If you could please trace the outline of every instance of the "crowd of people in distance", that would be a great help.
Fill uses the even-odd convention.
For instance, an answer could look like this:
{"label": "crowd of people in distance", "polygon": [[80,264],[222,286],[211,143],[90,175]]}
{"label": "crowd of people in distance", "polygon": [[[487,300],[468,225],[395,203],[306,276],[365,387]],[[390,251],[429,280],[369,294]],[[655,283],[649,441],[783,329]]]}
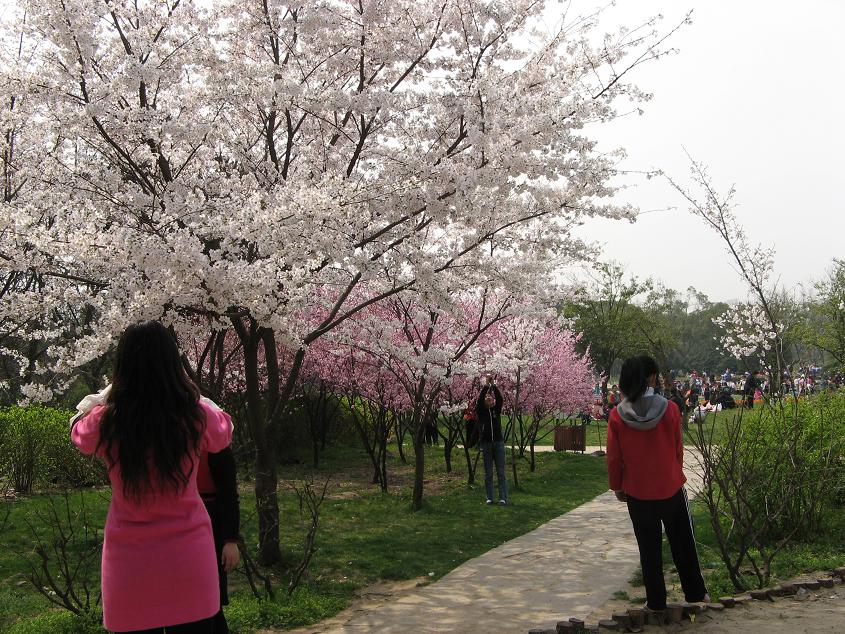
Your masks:
{"label": "crowd of people in distance", "polygon": [[[735,373],[728,367],[721,375],[693,370],[683,379],[678,371],[672,370],[673,383],[662,391],[664,396],[675,403],[683,415],[689,417],[690,422],[701,422],[707,413],[740,407],[752,408],[763,400],[764,396],[771,391],[768,375],[763,371]],[[801,364],[784,369],[780,388],[783,393],[798,397],[826,390],[837,390],[843,387],[845,380],[842,373],[826,373],[817,364]],[[622,399],[618,385],[614,384],[608,389],[606,398],[602,399],[600,385],[594,387],[597,398],[591,413],[593,419],[607,420],[609,413]]]}
{"label": "crowd of people in distance", "polygon": [[800,396],[827,390],[839,390],[845,383],[845,376],[841,373],[826,373],[818,366],[814,364],[808,365],[799,365],[797,369],[790,367],[783,371],[782,383],[783,391]]}

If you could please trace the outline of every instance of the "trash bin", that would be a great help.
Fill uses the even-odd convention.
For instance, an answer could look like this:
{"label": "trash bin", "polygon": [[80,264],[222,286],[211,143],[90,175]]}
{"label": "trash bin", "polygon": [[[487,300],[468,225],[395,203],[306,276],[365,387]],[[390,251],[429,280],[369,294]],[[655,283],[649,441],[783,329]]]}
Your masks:
{"label": "trash bin", "polygon": [[565,427],[561,425],[556,425],[554,429],[554,451],[560,451],[564,450],[564,431]]}
{"label": "trash bin", "polygon": [[554,430],[554,447],[555,451],[579,451],[584,452],[586,448],[586,425],[568,425],[566,426],[556,426]]}
{"label": "trash bin", "polygon": [[582,424],[570,428],[572,436],[571,446],[571,450],[575,451],[579,451],[583,453],[586,449],[586,425]]}

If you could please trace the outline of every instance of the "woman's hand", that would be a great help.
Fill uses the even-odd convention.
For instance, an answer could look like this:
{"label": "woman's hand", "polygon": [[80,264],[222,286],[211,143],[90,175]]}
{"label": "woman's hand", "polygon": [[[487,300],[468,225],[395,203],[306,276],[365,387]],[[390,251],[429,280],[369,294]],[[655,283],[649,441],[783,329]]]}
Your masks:
{"label": "woman's hand", "polygon": [[228,542],[223,546],[221,558],[221,564],[225,572],[230,572],[236,568],[240,561],[240,554],[237,542]]}

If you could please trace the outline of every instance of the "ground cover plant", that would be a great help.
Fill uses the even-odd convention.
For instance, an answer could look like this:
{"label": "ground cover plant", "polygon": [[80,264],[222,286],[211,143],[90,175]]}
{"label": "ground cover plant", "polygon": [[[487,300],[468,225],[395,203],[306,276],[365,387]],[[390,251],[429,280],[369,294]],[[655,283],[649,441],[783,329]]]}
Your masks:
{"label": "ground cover plant", "polygon": [[[249,632],[261,627],[291,627],[314,622],[336,613],[349,603],[357,589],[380,580],[420,579],[422,583],[432,581],[464,562],[569,510],[606,490],[606,469],[601,459],[571,454],[538,453],[536,472],[530,473],[526,464],[521,464],[520,488],[513,492],[511,507],[487,507],[483,499],[483,483],[468,489],[465,474],[458,468],[447,474],[441,448],[427,447],[427,485],[431,492],[418,513],[410,512],[413,466],[402,464],[395,445],[390,445],[388,458],[392,481],[387,494],[371,483],[372,473],[365,452],[358,445],[337,443],[328,447],[318,468],[314,469],[305,446],[299,463],[286,467],[280,499],[283,522],[280,537],[285,560],[267,571],[277,590],[275,601],[254,599],[243,574],[230,575],[231,603],[226,612],[234,632]],[[0,536],[0,629],[20,634],[35,632],[103,632],[83,619],[53,610],[28,582],[34,530],[45,540],[50,527],[26,520],[45,514],[49,503],[45,493],[9,500],[11,513]],[[332,478],[322,509],[316,550],[304,582],[289,598],[286,593],[287,569],[300,561],[308,515],[300,512],[297,498],[289,486],[312,477],[316,484]],[[106,488],[84,490],[71,496],[73,510],[84,500],[93,521],[103,523],[110,493]],[[245,541],[256,551],[258,530],[250,483],[245,478],[240,489]]]}

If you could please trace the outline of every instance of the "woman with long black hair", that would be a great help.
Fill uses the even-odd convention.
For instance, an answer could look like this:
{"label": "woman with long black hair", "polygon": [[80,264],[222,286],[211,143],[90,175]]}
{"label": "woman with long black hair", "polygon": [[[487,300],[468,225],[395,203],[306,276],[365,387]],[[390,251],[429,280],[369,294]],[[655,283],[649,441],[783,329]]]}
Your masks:
{"label": "woman with long black hair", "polygon": [[208,399],[200,398],[199,390],[184,372],[175,338],[160,322],[150,321],[129,326],[119,340],[111,385],[102,402],[74,419],[70,436],[81,452],[98,456],[106,463],[112,488],[112,497],[106,523],[102,559],[102,591],[105,628],[117,632],[163,632],[185,634],[211,634],[220,599],[215,549],[210,520],[197,489],[196,481],[200,452],[219,452],[231,443],[232,419]]}
{"label": "woman with long black hair", "polygon": [[619,386],[624,399],[609,414],[607,442],[607,461],[610,485],[619,500],[626,502],[638,545],[648,608],[654,610],[666,609],[666,592],[662,563],[662,526],[665,530],[686,600],[692,603],[709,600],[700,569],[687,495],[684,486],[686,479],[683,470],[683,452],[680,413],[676,404],[655,392],[658,384],[659,369],[654,359],[646,355],[626,359],[621,368]]}

